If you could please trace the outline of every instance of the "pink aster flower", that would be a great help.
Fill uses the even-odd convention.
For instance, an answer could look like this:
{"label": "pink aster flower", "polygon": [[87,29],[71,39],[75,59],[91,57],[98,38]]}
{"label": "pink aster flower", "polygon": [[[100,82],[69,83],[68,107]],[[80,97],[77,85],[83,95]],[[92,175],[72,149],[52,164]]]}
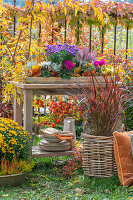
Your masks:
{"label": "pink aster flower", "polygon": [[65,62],[64,60],[65,66],[65,68],[69,70],[71,70],[71,68],[76,67],[71,61],[67,60]]}
{"label": "pink aster flower", "polygon": [[102,59],[103,60],[98,61],[100,66],[104,65],[105,63],[106,62]]}
{"label": "pink aster flower", "polygon": [[99,61],[94,61],[94,63],[93,63],[96,68],[99,64]]}

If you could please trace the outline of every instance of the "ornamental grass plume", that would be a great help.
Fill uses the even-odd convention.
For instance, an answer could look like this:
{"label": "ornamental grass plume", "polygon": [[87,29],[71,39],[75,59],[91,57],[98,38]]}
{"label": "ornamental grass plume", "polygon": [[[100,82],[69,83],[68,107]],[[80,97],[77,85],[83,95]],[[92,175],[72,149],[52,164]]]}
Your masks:
{"label": "ornamental grass plume", "polygon": [[122,119],[122,114],[124,117],[124,106],[126,102],[131,100],[132,96],[132,94],[129,90],[125,83],[120,80],[117,73],[115,76],[107,77],[107,75],[106,74],[102,76],[102,80],[101,81],[96,77],[92,74],[90,77],[90,81],[87,88],[83,87],[82,86],[83,98],[81,102],[82,106],[84,110],[84,119],[86,124],[88,128],[88,134],[92,134],[98,136],[112,136],[112,134],[119,119]]}

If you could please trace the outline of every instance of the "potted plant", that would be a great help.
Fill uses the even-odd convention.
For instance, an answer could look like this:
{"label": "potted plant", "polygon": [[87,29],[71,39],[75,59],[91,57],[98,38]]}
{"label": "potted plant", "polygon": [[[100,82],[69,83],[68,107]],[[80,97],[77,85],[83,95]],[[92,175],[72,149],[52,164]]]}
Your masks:
{"label": "potted plant", "polygon": [[[36,65],[32,67],[32,77],[38,76],[41,77],[48,77],[46,78],[53,77],[60,77],[63,79],[68,79],[68,80],[72,77],[86,77],[90,76],[91,73],[95,74],[99,76],[103,71],[103,66],[105,66],[105,62],[102,58],[102,60],[96,60],[96,52],[89,52],[89,48],[85,47],[82,49],[77,48],[76,46],[65,43],[66,44],[51,45],[47,45],[45,49],[41,54],[43,62],[40,63],[40,67]],[[53,80],[53,79],[54,78],[50,79]]]}
{"label": "potted plant", "polygon": [[25,131],[24,131],[23,127],[18,126],[18,124],[12,120],[7,118],[0,118],[0,185],[17,185],[23,183],[27,175],[27,173],[31,171],[34,165],[34,162],[30,160],[31,148],[31,138],[30,134]]}
{"label": "potted plant", "polygon": [[83,166],[85,173],[90,176],[101,177],[108,177],[112,175],[116,171],[116,167],[114,159],[113,150],[113,139],[112,134],[115,129],[116,131],[116,126],[123,113],[124,102],[128,99],[128,93],[126,85],[120,80],[117,73],[109,79],[106,74],[103,77],[103,81],[101,82],[93,75],[90,76],[90,82],[87,89],[82,87],[83,95],[82,106],[84,110],[84,120],[87,126],[86,133],[84,134],[83,155]]}
{"label": "potted plant", "polygon": [[47,45],[45,51],[46,52],[45,55],[43,51],[41,54],[46,56],[44,57],[47,58],[49,62],[45,62],[41,63],[41,72],[42,76],[47,77],[53,76],[57,77],[66,78],[64,79],[69,79],[71,78],[71,74],[73,73],[75,68],[76,68],[75,64],[73,63],[73,59],[76,55],[79,50],[76,46],[70,45],[66,43],[62,45],[61,44],[55,45]]}

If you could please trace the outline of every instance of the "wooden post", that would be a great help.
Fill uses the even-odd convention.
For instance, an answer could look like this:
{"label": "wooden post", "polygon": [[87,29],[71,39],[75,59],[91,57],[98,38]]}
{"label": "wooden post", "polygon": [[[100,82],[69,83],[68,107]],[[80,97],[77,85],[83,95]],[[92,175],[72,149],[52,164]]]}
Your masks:
{"label": "wooden post", "polygon": [[[1,27],[1,33],[0,33],[1,45],[2,47],[2,25]],[[2,60],[2,56],[0,56],[0,62]]]}
{"label": "wooden post", "polygon": [[128,43],[128,37],[129,27],[127,26],[126,41],[126,61],[127,59],[127,55]]}
{"label": "wooden post", "polygon": [[103,27],[102,29],[102,37],[101,50],[102,55],[103,54],[104,44],[104,38]]}
{"label": "wooden post", "polygon": [[90,25],[90,31],[89,44],[89,50],[91,53],[91,44],[92,40],[91,42],[92,32],[92,25]]}
{"label": "wooden post", "polygon": [[16,13],[15,12],[16,0],[14,0],[14,36],[15,38],[16,26],[16,19],[15,15]]}
{"label": "wooden post", "polygon": [[77,43],[79,43],[79,19],[78,17],[77,24]]}
{"label": "wooden post", "polygon": [[[54,40],[53,38],[54,37],[54,32],[53,32],[53,24],[52,24],[52,45]],[[52,22],[53,23],[53,22]]]}
{"label": "wooden post", "polygon": [[[54,34],[53,27],[53,23],[52,12],[51,13],[52,25],[52,45],[54,41]],[[54,5],[54,2],[51,3]]]}
{"label": "wooden post", "polygon": [[115,24],[114,31],[114,56],[116,53],[116,26]]}
{"label": "wooden post", "polygon": [[64,43],[66,43],[66,32],[67,24],[66,15],[65,17],[65,26],[64,39]]}
{"label": "wooden post", "polygon": [[[16,92],[14,100],[14,121],[17,122],[21,127],[22,125],[22,120],[23,116],[22,112],[23,104],[19,94],[17,91],[17,90],[16,88]],[[17,99],[16,97],[19,96],[20,100],[20,104],[18,104]]]}
{"label": "wooden post", "polygon": [[32,133],[32,119],[33,115],[32,102],[32,90],[28,89],[29,90],[24,89],[24,129],[30,133]]}
{"label": "wooden post", "polygon": [[38,34],[39,40],[39,44],[41,40],[41,23],[39,23],[39,36]]}

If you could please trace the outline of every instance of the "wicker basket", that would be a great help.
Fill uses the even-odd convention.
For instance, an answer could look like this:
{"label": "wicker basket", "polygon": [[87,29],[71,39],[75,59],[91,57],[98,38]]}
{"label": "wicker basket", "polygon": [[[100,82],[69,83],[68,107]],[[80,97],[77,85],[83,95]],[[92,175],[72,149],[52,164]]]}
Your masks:
{"label": "wicker basket", "polygon": [[117,171],[117,170],[114,157],[113,144],[113,137],[97,136],[90,135],[84,134],[83,153],[83,166],[85,174],[89,176],[98,177],[109,177],[118,172]]}

